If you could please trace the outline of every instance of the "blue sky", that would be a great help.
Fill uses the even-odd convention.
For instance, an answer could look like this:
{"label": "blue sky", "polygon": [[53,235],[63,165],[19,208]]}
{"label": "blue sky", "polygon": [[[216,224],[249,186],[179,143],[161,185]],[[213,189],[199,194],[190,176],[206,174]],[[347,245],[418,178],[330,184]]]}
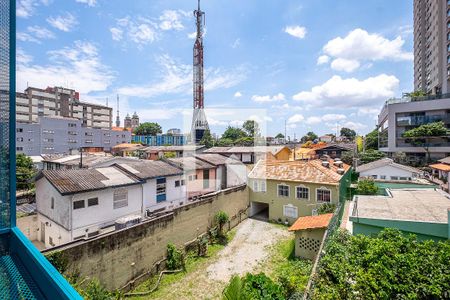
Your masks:
{"label": "blue sky", "polygon": [[[206,11],[205,54],[206,91],[205,100],[206,112],[212,131],[220,134],[229,125],[238,125],[248,117],[261,122],[268,136],[284,131],[286,122],[288,135],[298,137],[311,130],[319,134],[335,132],[337,127],[348,126],[363,134],[374,128],[376,116],[385,99],[413,90],[412,29],[412,1],[352,0],[341,1],[315,0],[202,0],[202,10]],[[115,97],[119,93],[121,118],[136,111],[143,121],[159,122],[165,130],[189,123],[192,104],[192,34],[195,30],[195,20],[192,13],[197,4],[195,0],[134,1],[102,0],[18,0],[17,20],[18,56],[18,91],[23,90],[28,85],[42,88],[55,85],[73,88],[81,92],[82,100],[105,104],[108,97],[110,106],[116,110]]]}

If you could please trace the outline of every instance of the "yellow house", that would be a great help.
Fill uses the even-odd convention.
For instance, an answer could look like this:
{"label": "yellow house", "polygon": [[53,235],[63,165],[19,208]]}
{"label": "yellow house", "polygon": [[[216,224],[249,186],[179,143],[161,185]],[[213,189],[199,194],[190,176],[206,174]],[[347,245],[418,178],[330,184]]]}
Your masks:
{"label": "yellow house", "polygon": [[305,216],[310,216],[316,213],[320,206],[326,204],[337,204],[344,199],[346,189],[350,183],[350,166],[347,165],[340,161],[328,160],[324,161],[318,159],[314,160],[281,161],[277,160],[262,160],[258,162],[248,176],[249,180],[250,194],[250,216],[262,219],[292,224],[298,217]]}

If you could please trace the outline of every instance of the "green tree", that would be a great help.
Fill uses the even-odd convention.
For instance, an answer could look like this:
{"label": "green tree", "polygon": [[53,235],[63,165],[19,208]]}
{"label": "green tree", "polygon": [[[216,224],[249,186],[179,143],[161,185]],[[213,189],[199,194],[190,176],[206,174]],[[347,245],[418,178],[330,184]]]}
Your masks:
{"label": "green tree", "polygon": [[222,147],[233,146],[234,142],[232,139],[228,138],[220,138],[217,143],[217,147],[218,146]]}
{"label": "green tree", "polygon": [[365,136],[365,149],[368,150],[378,150],[378,129],[375,129],[369,133]]}
{"label": "green tree", "polygon": [[397,152],[395,152],[392,158],[393,158],[394,162],[401,164],[407,164],[408,162],[407,156],[405,152],[399,151]]}
{"label": "green tree", "polygon": [[317,133],[316,135],[314,132],[308,132],[306,135],[301,138],[301,142],[304,143],[306,143],[308,141],[313,141],[318,139]]}
{"label": "green tree", "polygon": [[406,140],[410,140],[412,144],[423,147],[427,154],[427,164],[430,160],[430,155],[429,151],[430,143],[430,138],[435,137],[444,136],[448,136],[449,132],[445,125],[443,121],[438,121],[440,122],[435,122],[421,125],[417,127],[404,132],[402,136],[408,139]]}
{"label": "green tree", "polygon": [[271,280],[268,276],[263,273],[260,273],[255,275],[247,273],[243,280],[243,292],[246,297],[245,299],[266,300],[283,300],[285,299],[282,287],[278,284]]}
{"label": "green tree", "polygon": [[378,192],[378,186],[376,186],[374,180],[372,179],[362,179],[358,181],[356,192],[357,195],[376,195]]}
{"label": "green tree", "polygon": [[425,92],[421,90],[417,90],[409,93],[405,93],[406,98],[407,97],[414,98],[418,98],[427,96],[426,92]]}
{"label": "green tree", "polygon": [[243,130],[244,130],[248,137],[259,137],[260,135],[260,129],[259,125],[256,121],[252,120],[248,120],[244,122],[242,126]]}
{"label": "green tree", "polygon": [[356,136],[356,132],[350,128],[342,127],[340,131],[340,135],[347,138],[348,139],[352,141],[354,140]]}
{"label": "green tree", "polygon": [[33,163],[32,159],[28,156],[21,153],[16,155],[16,184],[18,190],[30,189],[34,188],[34,184],[33,179],[36,174],[36,170]]}
{"label": "green tree", "polygon": [[360,160],[362,164],[364,164],[372,162],[380,159],[385,157],[385,154],[382,152],[375,150],[367,150],[367,151],[360,154]]}
{"label": "green tree", "polygon": [[253,146],[255,141],[253,137],[247,136],[245,137],[240,138],[236,140],[235,140],[233,144],[237,146]]}
{"label": "green tree", "polygon": [[218,211],[215,215],[214,220],[215,222],[218,226],[220,235],[223,235],[223,226],[229,221],[229,217],[227,213],[223,211]]}
{"label": "green tree", "polygon": [[222,300],[247,300],[247,299],[243,291],[243,285],[242,281],[240,277],[236,275],[234,275],[231,279],[229,283],[225,288],[223,291],[222,296]]}
{"label": "green tree", "polygon": [[353,151],[343,151],[341,155],[341,159],[344,163],[349,165],[353,165],[353,161],[354,155]]}
{"label": "green tree", "polygon": [[245,137],[246,135],[246,134],[241,128],[237,127],[228,126],[223,134],[221,138],[227,139],[231,139],[233,142],[240,138]]}
{"label": "green tree", "polygon": [[146,122],[141,124],[134,130],[134,134],[139,135],[148,135],[152,136],[162,133],[162,128],[158,123],[152,122]]}
{"label": "green tree", "polygon": [[214,140],[211,134],[209,129],[208,129],[206,130],[205,130],[204,134],[199,144],[201,145],[205,145],[207,147],[205,148],[210,148],[214,146]]}
{"label": "green tree", "polygon": [[281,139],[285,137],[282,133],[278,133],[275,137],[277,139]]}

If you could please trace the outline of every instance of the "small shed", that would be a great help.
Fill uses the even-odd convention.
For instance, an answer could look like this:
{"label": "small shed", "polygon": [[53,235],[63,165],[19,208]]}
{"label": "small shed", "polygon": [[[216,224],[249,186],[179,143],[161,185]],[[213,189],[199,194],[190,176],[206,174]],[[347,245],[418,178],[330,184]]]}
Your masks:
{"label": "small shed", "polygon": [[318,252],[324,236],[324,234],[334,214],[330,213],[314,216],[307,216],[298,218],[294,224],[289,228],[289,231],[295,231],[295,256],[313,260],[314,260]]}

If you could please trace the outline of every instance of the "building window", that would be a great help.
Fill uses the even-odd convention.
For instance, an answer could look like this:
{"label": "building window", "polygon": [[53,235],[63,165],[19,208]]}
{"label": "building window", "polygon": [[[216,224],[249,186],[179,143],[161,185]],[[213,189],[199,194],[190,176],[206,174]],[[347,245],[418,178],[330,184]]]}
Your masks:
{"label": "building window", "polygon": [[385,180],[386,179],[386,175],[382,175],[381,174],[380,179]]}
{"label": "building window", "polygon": [[157,203],[161,202],[166,201],[166,178],[157,178],[156,183],[156,197]]}
{"label": "building window", "polygon": [[185,186],[185,179],[182,179],[181,182],[181,186]]}
{"label": "building window", "polygon": [[189,175],[188,178],[189,181],[197,180],[197,175],[196,174],[194,175]]}
{"label": "building window", "polygon": [[54,197],[51,197],[51,209],[54,209]]}
{"label": "building window", "polygon": [[68,123],[68,127],[72,127],[70,128],[76,127],[76,123]]}
{"label": "building window", "polygon": [[53,243],[53,238],[49,236],[49,243],[51,246],[55,246],[54,241]]}
{"label": "building window", "polygon": [[391,176],[390,179],[393,180],[398,180],[398,177],[396,176]]}
{"label": "building window", "polygon": [[176,180],[175,183],[175,187],[180,187],[181,185],[181,184],[180,180]]}
{"label": "building window", "polygon": [[309,188],[303,187],[298,186],[297,188],[296,186],[296,196],[298,199],[302,199],[307,200],[309,199]]}
{"label": "building window", "polygon": [[73,203],[73,207],[74,211],[76,209],[80,209],[85,207],[85,201],[83,200],[76,200],[78,201],[74,201]]}
{"label": "building window", "polygon": [[399,177],[399,179],[405,181],[409,179],[406,177]]}
{"label": "building window", "polygon": [[290,218],[294,218],[294,219],[298,218],[298,208],[292,205],[284,205],[283,208],[283,215],[286,217]]}
{"label": "building window", "polygon": [[281,197],[289,197],[289,186],[283,184],[279,184],[278,187],[278,196]]}
{"label": "building window", "polygon": [[126,189],[117,189],[114,191],[113,200],[113,209],[116,209],[128,206],[128,190]]}
{"label": "building window", "polygon": [[16,141],[19,142],[23,142],[24,138],[23,140],[23,137],[20,137],[16,138]]}
{"label": "building window", "polygon": [[23,128],[17,128],[16,131],[18,133],[22,133],[23,132]]}
{"label": "building window", "polygon": [[256,181],[253,181],[253,190],[254,192],[258,192],[258,181],[254,180]]}
{"label": "building window", "polygon": [[88,201],[88,207],[93,206],[99,205],[98,204],[98,198],[96,197],[94,198],[89,198]]}
{"label": "building window", "polygon": [[327,189],[323,188],[319,189],[317,189],[317,202],[331,202],[331,191]]}
{"label": "building window", "polygon": [[16,151],[23,151],[23,147],[16,147]]}
{"label": "building window", "polygon": [[376,175],[371,175],[372,179],[377,179],[379,177]]}

